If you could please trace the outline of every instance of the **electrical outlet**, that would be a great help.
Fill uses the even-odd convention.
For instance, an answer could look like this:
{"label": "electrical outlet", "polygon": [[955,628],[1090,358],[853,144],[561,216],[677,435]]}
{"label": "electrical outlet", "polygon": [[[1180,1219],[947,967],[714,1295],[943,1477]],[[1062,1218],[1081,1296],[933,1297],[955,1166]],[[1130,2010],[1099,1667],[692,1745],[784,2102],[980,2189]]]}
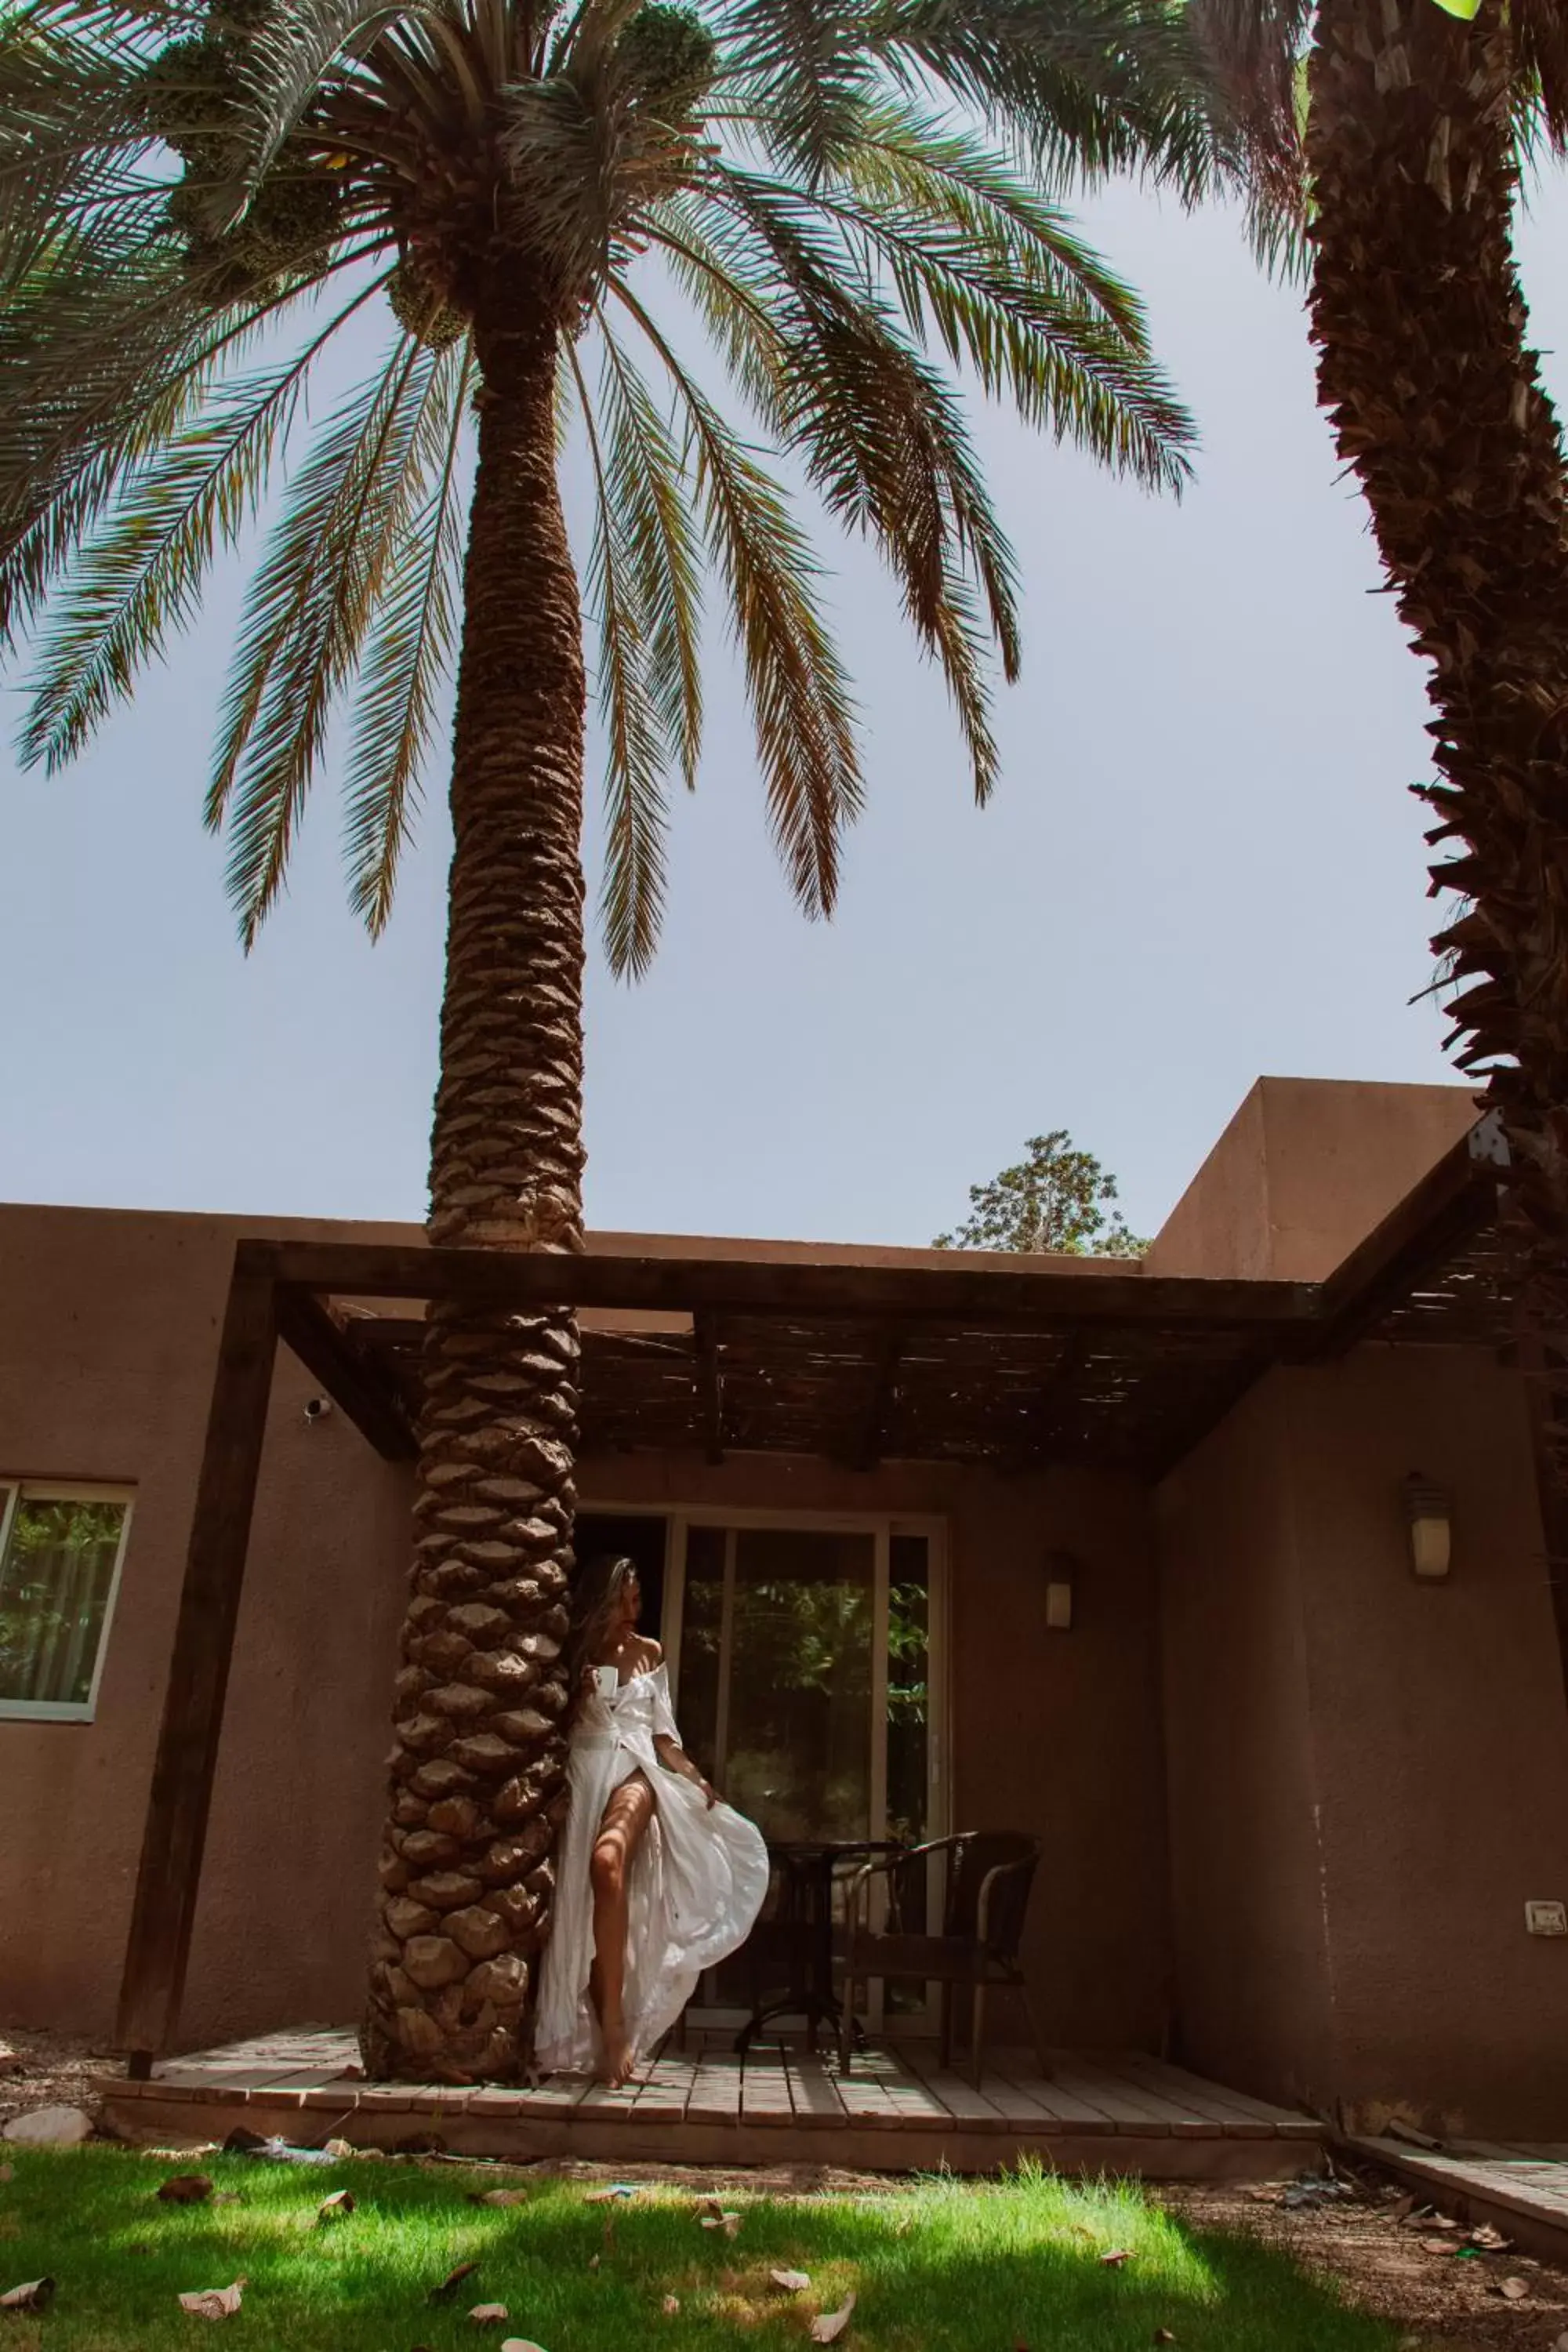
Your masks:
{"label": "electrical outlet", "polygon": [[1568,1936],[1568,1907],[1563,1901],[1527,1901],[1525,1907],[1527,1932],[1538,1936]]}

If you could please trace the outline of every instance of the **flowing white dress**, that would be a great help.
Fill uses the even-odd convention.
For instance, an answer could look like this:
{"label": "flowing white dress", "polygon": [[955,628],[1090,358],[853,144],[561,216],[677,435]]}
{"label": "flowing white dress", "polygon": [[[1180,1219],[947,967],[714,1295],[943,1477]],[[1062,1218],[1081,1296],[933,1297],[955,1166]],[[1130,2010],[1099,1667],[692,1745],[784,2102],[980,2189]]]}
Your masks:
{"label": "flowing white dress", "polygon": [[720,1801],[710,1808],[697,1784],[660,1763],[653,1741],[661,1735],[679,1744],[663,1664],[622,1684],[609,1698],[592,1691],[584,1700],[571,1737],[568,1765],[569,1809],[558,1855],[553,1922],[543,1962],[534,2049],[538,2064],[548,2072],[591,2072],[599,2059],[599,2030],[587,1989],[595,1948],[590,1861],[606,1803],[613,1790],[640,1770],[651,1787],[657,1808],[631,1865],[624,2009],[634,2060],[639,2060],[674,2022],[695,1991],[700,1974],[743,1944],[763,1907],[770,1866],[763,1839],[753,1824]]}

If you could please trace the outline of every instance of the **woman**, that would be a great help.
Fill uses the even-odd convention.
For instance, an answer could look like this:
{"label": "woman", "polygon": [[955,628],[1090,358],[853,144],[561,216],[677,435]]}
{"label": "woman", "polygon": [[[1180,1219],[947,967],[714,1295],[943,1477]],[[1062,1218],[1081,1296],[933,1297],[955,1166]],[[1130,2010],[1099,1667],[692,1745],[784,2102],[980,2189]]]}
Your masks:
{"label": "woman", "polygon": [[606,2084],[620,2086],[687,2005],[701,1972],[738,1948],[751,1932],[766,1892],[769,1859],[757,1829],[723,1804],[679,1745],[659,1643],[637,1633],[641,1597],[636,1569],[628,1559],[603,1559],[591,1563],[579,1580],[569,1656],[574,1696],[568,1772],[570,1804],[559,1853],[552,1930],[544,1958],[535,2043],[537,2063],[547,2071],[592,2071]]}

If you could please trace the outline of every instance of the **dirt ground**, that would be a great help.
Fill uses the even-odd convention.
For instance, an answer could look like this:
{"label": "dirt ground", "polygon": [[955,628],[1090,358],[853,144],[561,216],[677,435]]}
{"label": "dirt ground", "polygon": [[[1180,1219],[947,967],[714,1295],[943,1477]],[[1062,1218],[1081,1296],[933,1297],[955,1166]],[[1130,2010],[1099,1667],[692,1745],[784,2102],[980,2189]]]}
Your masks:
{"label": "dirt ground", "polygon": [[[1327,2197],[1274,2187],[1160,2185],[1153,2192],[1170,2212],[1204,2228],[1244,2230],[1337,2281],[1358,2305],[1401,2326],[1409,2352],[1550,2352],[1568,2332],[1568,2270],[1534,2261],[1509,2248],[1468,2249],[1465,2235],[1413,2201],[1401,2185],[1372,2169],[1340,2170],[1342,2193]],[[89,2077],[114,2068],[111,2055],[81,2040],[0,2026],[0,2124],[20,2110],[58,2103],[92,2108]],[[519,2169],[674,2184],[707,2189],[782,2195],[889,2192],[902,2185],[896,2177],[787,2166],[694,2175],[689,2168],[633,2166],[614,2174],[605,2166],[563,2163]],[[1521,2300],[1506,2300],[1500,2290],[1504,2278],[1522,2281],[1529,2292]]]}

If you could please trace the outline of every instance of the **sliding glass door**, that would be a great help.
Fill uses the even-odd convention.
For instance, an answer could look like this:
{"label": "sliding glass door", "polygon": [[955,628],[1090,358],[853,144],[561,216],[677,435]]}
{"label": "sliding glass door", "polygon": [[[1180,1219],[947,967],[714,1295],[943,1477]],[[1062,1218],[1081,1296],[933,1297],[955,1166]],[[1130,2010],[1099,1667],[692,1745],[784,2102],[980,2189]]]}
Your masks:
{"label": "sliding glass door", "polygon": [[946,1829],[943,1741],[943,1598],[939,1528],[891,1521],[783,1523],[736,1517],[679,1521],[673,1529],[666,1639],[677,1684],[677,1711],[686,1746],[730,1800],[774,1841],[897,1837],[912,1843]]}

